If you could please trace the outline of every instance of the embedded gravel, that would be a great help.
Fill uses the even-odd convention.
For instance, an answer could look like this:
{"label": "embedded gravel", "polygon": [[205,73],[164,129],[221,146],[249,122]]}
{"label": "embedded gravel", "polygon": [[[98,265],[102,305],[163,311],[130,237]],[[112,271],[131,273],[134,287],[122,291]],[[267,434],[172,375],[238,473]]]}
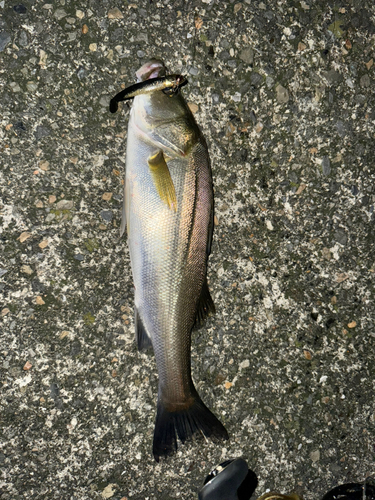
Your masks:
{"label": "embedded gravel", "polygon": [[[0,310],[1,386],[0,490],[2,499],[153,500],[194,499],[205,476],[218,462],[241,455],[259,477],[255,498],[268,489],[300,492],[306,500],[320,499],[327,490],[343,482],[358,481],[375,472],[375,331],[374,132],[375,118],[375,7],[371,0],[240,1],[199,0],[127,1],[111,0],[1,1],[0,29]],[[134,340],[132,279],[126,240],[119,237],[128,109],[125,104],[115,116],[108,112],[109,99],[133,81],[136,70],[151,57],[162,58],[171,72],[189,75],[184,92],[206,137],[211,155],[215,188],[216,227],[208,277],[217,312],[192,338],[192,374],[203,399],[225,424],[231,440],[220,445],[198,441],[181,447],[176,455],[156,465],[151,453],[158,380],[153,356],[138,353]]]}

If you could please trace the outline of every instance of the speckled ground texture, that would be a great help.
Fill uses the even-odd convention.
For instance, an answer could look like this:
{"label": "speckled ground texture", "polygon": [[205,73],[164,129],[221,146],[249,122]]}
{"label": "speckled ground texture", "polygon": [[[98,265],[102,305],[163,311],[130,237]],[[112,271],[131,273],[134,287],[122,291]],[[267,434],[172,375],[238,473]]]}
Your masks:
{"label": "speckled ground texture", "polygon": [[[256,496],[270,489],[301,492],[307,500],[317,499],[340,482],[358,481],[375,472],[375,410],[374,403],[375,345],[374,281],[375,81],[375,8],[372,1],[265,1],[172,0],[135,2],[104,0],[46,2],[0,2],[1,170],[0,230],[1,414],[1,499],[194,499],[205,476],[218,462],[241,455],[260,478]],[[108,111],[109,98],[134,81],[134,72],[152,56],[164,59],[171,72],[187,73],[190,84],[183,90],[207,139],[212,160],[216,206],[216,225],[208,278],[218,313],[192,336],[193,376],[203,400],[221,418],[230,435],[230,441],[220,445],[198,441],[181,447],[175,456],[156,465],[151,453],[156,403],[157,375],[153,356],[138,353],[134,340],[132,280],[126,239],[119,239],[128,106],[112,116]]]}

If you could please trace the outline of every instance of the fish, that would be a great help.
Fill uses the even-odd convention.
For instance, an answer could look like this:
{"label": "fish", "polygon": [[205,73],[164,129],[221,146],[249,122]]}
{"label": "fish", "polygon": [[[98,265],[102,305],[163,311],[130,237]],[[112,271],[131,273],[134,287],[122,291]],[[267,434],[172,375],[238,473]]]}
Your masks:
{"label": "fish", "polygon": [[[183,444],[194,435],[201,435],[215,442],[228,439],[228,434],[224,426],[202,401],[194,385],[191,374],[191,333],[195,324],[201,322],[206,316],[216,311],[207,283],[207,264],[211,249],[213,226],[213,185],[210,160],[206,142],[177,84],[172,92],[163,92],[152,79],[167,76],[164,62],[153,58],[136,72],[138,83],[144,82],[144,86],[136,88],[128,124],[123,213],[120,231],[121,237],[126,229],[134,286],[134,320],[137,345],[140,352],[153,347],[158,373],[158,393],[153,445],[153,454],[156,461],[173,454],[177,449],[178,439]],[[123,96],[130,92],[125,89]]]}

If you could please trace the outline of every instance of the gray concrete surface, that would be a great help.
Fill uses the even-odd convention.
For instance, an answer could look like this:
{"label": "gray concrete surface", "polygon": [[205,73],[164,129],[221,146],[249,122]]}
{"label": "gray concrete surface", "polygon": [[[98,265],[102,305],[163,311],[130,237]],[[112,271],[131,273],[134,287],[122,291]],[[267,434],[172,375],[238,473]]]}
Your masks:
{"label": "gray concrete surface", "polygon": [[[343,481],[362,480],[375,471],[374,345],[374,272],[375,7],[372,1],[257,1],[179,0],[147,1],[105,0],[17,1],[0,0],[1,164],[0,245],[1,396],[0,486],[2,499],[193,499],[208,470],[224,459],[242,455],[259,477],[258,496],[268,488],[302,493],[307,500],[320,499],[325,491]],[[208,277],[218,312],[192,338],[193,375],[203,399],[225,423],[231,440],[220,446],[199,441],[181,447],[175,456],[156,465],[151,454],[158,378],[153,357],[138,353],[134,342],[132,282],[126,241],[119,238],[128,108],[110,116],[107,103],[123,86],[133,83],[135,70],[151,56],[163,58],[171,71],[187,74],[190,82],[184,91],[207,138],[213,166],[217,221]]]}

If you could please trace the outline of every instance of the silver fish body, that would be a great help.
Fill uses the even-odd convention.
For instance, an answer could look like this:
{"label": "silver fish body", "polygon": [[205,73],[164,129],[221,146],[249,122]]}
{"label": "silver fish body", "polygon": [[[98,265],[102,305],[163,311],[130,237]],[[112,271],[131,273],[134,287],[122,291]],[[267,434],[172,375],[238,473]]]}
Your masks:
{"label": "silver fish body", "polygon": [[[210,162],[206,143],[181,93],[170,96],[158,91],[153,93],[135,96],[131,111],[128,128],[124,209],[122,233],[126,222],[135,292],[135,324],[139,350],[152,345],[155,354],[159,378],[157,415],[155,427],[153,451],[156,460],[174,452],[177,447],[177,436],[183,442],[198,431],[212,438],[228,438],[226,430],[199,398],[191,378],[190,361],[191,331],[197,318],[204,315],[214,307],[206,283],[207,262],[211,243],[213,224],[213,191]],[[161,75],[166,68],[160,63]],[[152,76],[158,75],[158,66]]]}

